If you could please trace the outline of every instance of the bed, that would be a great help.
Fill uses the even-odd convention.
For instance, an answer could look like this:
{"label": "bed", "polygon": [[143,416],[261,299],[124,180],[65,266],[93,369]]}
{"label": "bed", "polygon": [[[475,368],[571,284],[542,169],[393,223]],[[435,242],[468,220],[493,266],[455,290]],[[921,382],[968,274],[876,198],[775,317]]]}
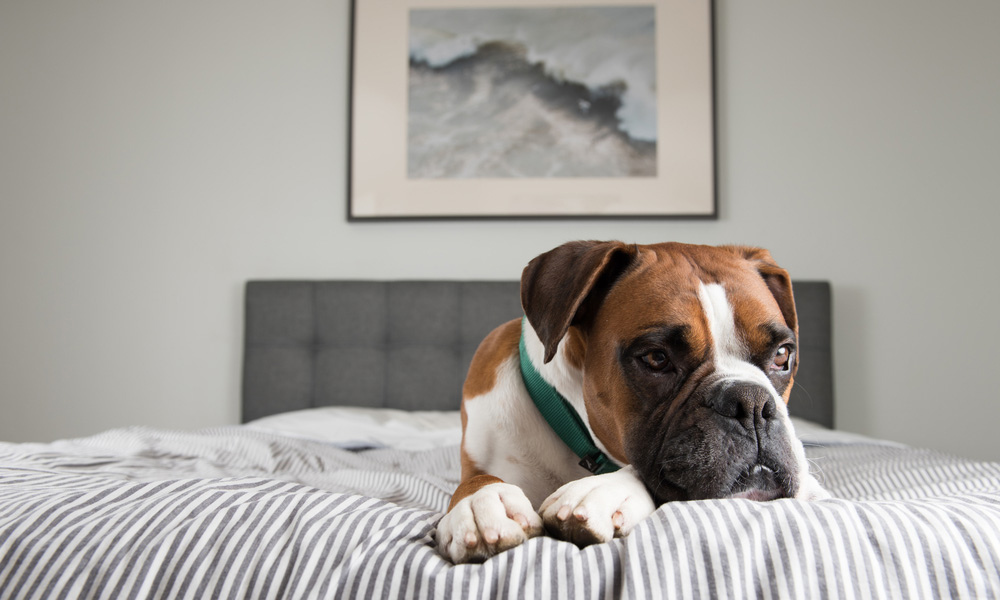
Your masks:
{"label": "bed", "polygon": [[801,332],[802,366],[791,401],[797,431],[820,479],[835,498],[818,502],[721,500],[665,504],[624,539],[582,548],[543,536],[480,564],[452,566],[435,551],[434,530],[458,481],[460,429],[457,412],[462,377],[475,347],[488,329],[520,314],[516,282],[251,281],[246,287],[242,425],[183,432],[134,427],[45,444],[0,444],[0,598],[355,598],[513,597],[534,598],[677,597],[681,598],[820,597],[843,598],[998,597],[1000,586],[1000,463],[977,462],[834,430],[829,284],[821,282],[795,282]]}

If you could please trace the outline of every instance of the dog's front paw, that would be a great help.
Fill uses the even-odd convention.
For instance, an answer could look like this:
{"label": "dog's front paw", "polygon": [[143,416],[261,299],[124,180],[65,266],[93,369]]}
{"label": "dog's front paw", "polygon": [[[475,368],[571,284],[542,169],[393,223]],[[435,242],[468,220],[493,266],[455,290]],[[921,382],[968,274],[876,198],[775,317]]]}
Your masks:
{"label": "dog's front paw", "polygon": [[541,520],[522,490],[516,486],[504,483],[493,483],[482,488],[458,502],[439,522],[436,535],[439,552],[454,563],[480,562],[498,553],[516,546],[531,538],[539,535],[543,532]]}
{"label": "dog's front paw", "polygon": [[808,501],[825,500],[833,497],[830,493],[824,489],[817,479],[812,474],[807,474],[803,479],[794,498]]}
{"label": "dog's front paw", "polygon": [[546,529],[553,535],[581,546],[608,541],[615,537],[627,535],[635,525],[655,510],[655,504],[643,484],[636,476],[630,466],[616,472],[588,477],[567,483],[558,489],[543,502],[540,511]]}

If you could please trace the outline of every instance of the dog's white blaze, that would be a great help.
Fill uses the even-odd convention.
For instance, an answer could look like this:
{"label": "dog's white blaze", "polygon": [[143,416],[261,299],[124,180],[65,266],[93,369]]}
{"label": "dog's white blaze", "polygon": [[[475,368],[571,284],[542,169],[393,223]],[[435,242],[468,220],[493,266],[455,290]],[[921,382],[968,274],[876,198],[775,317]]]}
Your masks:
{"label": "dog's white blaze", "polygon": [[717,375],[723,378],[754,382],[768,389],[779,404],[785,404],[763,371],[745,359],[749,353],[738,335],[733,310],[722,285],[715,283],[709,284],[699,283],[699,297],[708,322],[712,339]]}
{"label": "dog's white blaze", "polygon": [[798,467],[800,479],[800,487],[797,497],[808,499],[823,497],[824,492],[816,480],[808,471],[808,464],[802,444],[797,437],[785,403],[763,371],[747,360],[748,352],[737,333],[733,309],[721,284],[705,284],[701,282],[699,288],[699,297],[708,322],[712,340],[717,374],[723,378],[749,381],[761,385],[772,394],[779,417],[783,422],[789,437],[789,442]]}
{"label": "dog's white blaze", "polygon": [[744,349],[737,336],[734,314],[723,286],[717,283],[709,284],[700,283],[698,292],[701,303],[708,322],[717,359],[734,359],[743,354]]}

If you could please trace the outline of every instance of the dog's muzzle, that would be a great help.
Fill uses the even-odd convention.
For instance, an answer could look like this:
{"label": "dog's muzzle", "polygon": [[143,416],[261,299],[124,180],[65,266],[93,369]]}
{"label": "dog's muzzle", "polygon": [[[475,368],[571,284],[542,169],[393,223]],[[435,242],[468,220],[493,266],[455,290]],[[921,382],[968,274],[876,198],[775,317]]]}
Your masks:
{"label": "dog's muzzle", "polygon": [[798,467],[791,444],[791,435],[786,416],[772,391],[757,383],[734,379],[724,379],[700,387],[685,403],[684,414],[672,416],[670,423],[651,423],[644,425],[646,439],[654,439],[658,442],[654,451],[636,449],[639,456],[633,462],[657,502],[721,498],[742,498],[762,501],[794,496],[798,488]]}

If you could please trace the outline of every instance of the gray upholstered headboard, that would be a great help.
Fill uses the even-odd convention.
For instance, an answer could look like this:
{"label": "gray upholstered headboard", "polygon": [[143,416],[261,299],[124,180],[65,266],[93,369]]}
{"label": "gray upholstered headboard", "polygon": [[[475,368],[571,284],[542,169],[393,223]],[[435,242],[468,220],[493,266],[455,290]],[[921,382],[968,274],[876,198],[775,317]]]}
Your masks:
{"label": "gray upholstered headboard", "polygon": [[[479,343],[495,326],[521,315],[518,282],[378,281],[251,281],[246,286],[242,417],[244,422],[276,413],[313,407],[341,405],[433,410],[458,409],[466,370]],[[800,325],[801,362],[790,404],[792,414],[833,427],[833,398],[830,285],[825,282],[793,282]]]}

